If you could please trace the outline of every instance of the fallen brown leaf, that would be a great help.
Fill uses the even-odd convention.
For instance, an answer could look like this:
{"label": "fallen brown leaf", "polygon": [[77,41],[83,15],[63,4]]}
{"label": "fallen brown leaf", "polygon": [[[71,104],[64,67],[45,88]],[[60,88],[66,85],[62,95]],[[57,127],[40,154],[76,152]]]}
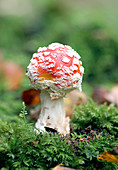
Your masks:
{"label": "fallen brown leaf", "polygon": [[42,91],[34,89],[33,89],[30,89],[23,91],[22,95],[22,99],[25,103],[27,106],[33,107],[40,103],[40,92]]}
{"label": "fallen brown leaf", "polygon": [[118,165],[118,148],[114,148],[114,150],[112,151],[104,152],[104,153],[99,156],[101,157],[98,157],[98,159],[108,161],[114,163]]}
{"label": "fallen brown leaf", "polygon": [[98,103],[96,104],[104,104],[102,103],[106,102],[105,96],[108,92],[109,91],[105,88],[107,87],[98,87],[93,90],[92,99],[96,102]]}
{"label": "fallen brown leaf", "polygon": [[4,83],[6,88],[9,90],[17,90],[19,87],[24,76],[24,72],[22,68],[23,67],[21,67],[15,63],[11,61],[7,61],[2,58],[0,58],[0,74],[2,79]]}
{"label": "fallen brown leaf", "polygon": [[116,86],[114,86],[111,90],[111,91],[106,94],[105,97],[106,101],[110,103],[112,103],[117,106],[118,106],[118,85]]}

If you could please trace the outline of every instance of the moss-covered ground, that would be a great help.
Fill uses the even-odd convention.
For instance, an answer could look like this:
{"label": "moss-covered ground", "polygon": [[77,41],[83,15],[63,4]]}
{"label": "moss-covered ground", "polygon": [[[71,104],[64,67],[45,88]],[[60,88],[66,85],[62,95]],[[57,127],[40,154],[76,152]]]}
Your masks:
{"label": "moss-covered ground", "polygon": [[[30,113],[31,107],[26,107],[22,102],[22,92],[31,88],[28,78],[25,75],[26,70],[33,53],[41,46],[46,46],[53,42],[58,42],[69,45],[81,55],[81,59],[85,68],[85,73],[82,86],[85,93],[90,98],[94,88],[94,87],[102,85],[107,87],[109,89],[118,83],[118,69],[117,65],[118,61],[118,24],[117,20],[118,16],[117,7],[118,3],[115,1],[104,1],[100,0],[95,2],[91,0],[90,5],[88,2],[72,1],[56,1],[52,0],[36,1],[30,0],[28,4],[24,4],[25,9],[27,9],[24,15],[23,3],[22,6],[16,5],[16,6],[9,2],[8,5],[10,8],[6,10],[4,3],[1,3],[0,12],[0,169],[50,169],[59,164],[64,164],[70,168],[81,169],[109,170],[114,169],[118,169],[118,166],[114,163],[97,159],[101,153],[113,150],[113,149],[118,147],[118,108],[112,104],[108,105],[104,104],[99,106],[91,99],[84,105],[74,106],[74,111],[71,122],[71,135],[65,137],[58,134],[48,133],[41,134],[36,134],[34,130],[34,120],[28,120],[28,116]],[[11,71],[11,67],[10,62],[14,63],[18,70],[13,78]],[[37,108],[33,107],[34,111]]]}

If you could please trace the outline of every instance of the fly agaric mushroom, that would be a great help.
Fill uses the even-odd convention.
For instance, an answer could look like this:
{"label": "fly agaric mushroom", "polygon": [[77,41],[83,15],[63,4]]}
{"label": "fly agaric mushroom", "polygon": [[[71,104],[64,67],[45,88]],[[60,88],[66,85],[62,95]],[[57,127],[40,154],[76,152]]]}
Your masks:
{"label": "fly agaric mushroom", "polygon": [[61,43],[53,43],[46,47],[39,48],[37,53],[34,53],[30,63],[28,67],[27,66],[27,71],[26,75],[28,76],[32,86],[37,89],[41,89],[40,99],[41,97],[41,112],[35,126],[41,131],[45,131],[47,127],[50,128],[54,129],[59,133],[64,135],[69,134],[70,130],[69,121],[69,117],[66,117],[66,115],[64,109],[63,97],[69,92],[73,90],[78,88],[81,92],[81,87],[82,77],[84,72],[84,68],[82,66],[82,62],[80,61],[80,57],[78,53],[75,51],[69,46],[60,44]]}

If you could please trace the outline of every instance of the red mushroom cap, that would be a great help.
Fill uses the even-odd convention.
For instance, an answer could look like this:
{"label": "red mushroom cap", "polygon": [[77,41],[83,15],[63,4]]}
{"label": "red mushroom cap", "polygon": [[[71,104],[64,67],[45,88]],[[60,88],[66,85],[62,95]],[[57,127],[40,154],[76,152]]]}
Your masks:
{"label": "red mushroom cap", "polygon": [[39,48],[37,53],[34,54],[28,67],[28,72],[26,73],[28,76],[30,80],[33,87],[37,88],[42,90],[45,89],[49,92],[50,96],[52,97],[56,96],[58,98],[59,96],[63,96],[68,92],[76,88],[77,88],[81,89],[81,85],[83,73],[84,73],[84,68],[80,65],[82,65],[79,54],[75,51],[69,46],[64,45],[57,43],[53,43],[47,47]]}

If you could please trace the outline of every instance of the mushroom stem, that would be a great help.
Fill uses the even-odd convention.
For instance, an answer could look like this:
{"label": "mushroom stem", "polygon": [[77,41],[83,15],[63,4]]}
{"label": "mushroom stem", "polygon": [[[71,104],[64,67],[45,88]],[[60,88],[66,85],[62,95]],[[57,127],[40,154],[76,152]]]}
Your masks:
{"label": "mushroom stem", "polygon": [[45,127],[47,127],[55,129],[58,133],[63,134],[65,135],[70,133],[69,121],[69,117],[66,117],[66,114],[64,109],[64,105],[63,98],[55,99],[51,99],[51,98],[48,92],[44,91],[42,91],[40,95],[41,101],[41,112],[39,116],[39,118],[36,123],[35,127],[41,131],[45,131]]}

